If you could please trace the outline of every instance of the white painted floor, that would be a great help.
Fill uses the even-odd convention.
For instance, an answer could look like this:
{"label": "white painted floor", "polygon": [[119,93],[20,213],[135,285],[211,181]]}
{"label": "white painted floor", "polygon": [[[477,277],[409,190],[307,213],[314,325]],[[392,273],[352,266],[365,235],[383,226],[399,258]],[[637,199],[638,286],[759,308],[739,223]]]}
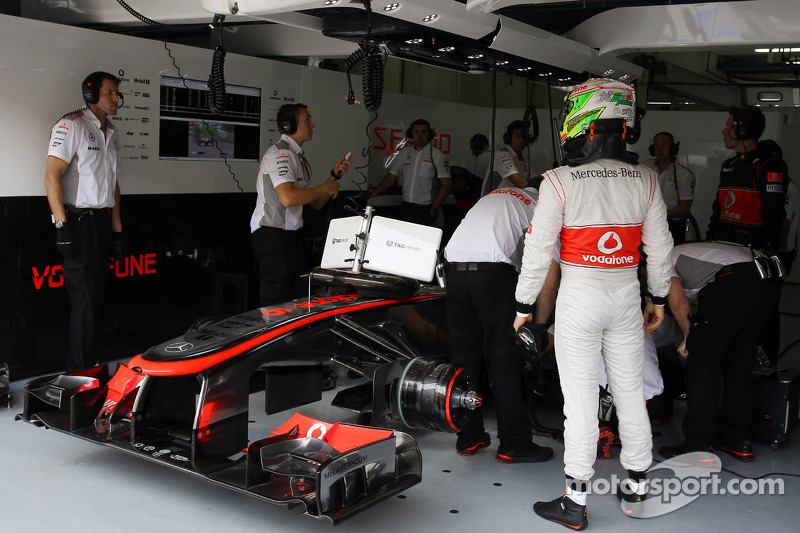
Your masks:
{"label": "white painted floor", "polygon": [[[330,522],[303,515],[301,506],[292,510],[243,494],[190,474],[165,467],[114,449],[13,420],[21,410],[23,382],[12,382],[14,408],[0,408],[0,532],[82,532],[147,533],[212,531],[263,532],[330,531]],[[504,465],[495,461],[496,442],[470,459],[455,454],[455,435],[411,430],[423,453],[423,482],[343,522],[335,529],[346,532],[427,532],[566,531],[562,527],[540,519],[530,510],[533,501],[556,498],[563,489],[563,447],[552,439],[537,437],[537,442],[555,448],[556,458],[544,464]],[[800,518],[800,436],[797,430],[787,446],[775,452],[764,444],[755,444],[756,462],[740,463],[722,454],[723,483],[739,475],[749,477],[765,476],[784,479],[785,495],[705,495],[683,508],[658,518],[638,520],[624,516],[614,495],[594,495],[589,498],[589,527],[591,531],[692,532],[708,529],[728,533],[793,529]],[[320,402],[296,410],[325,421],[354,421],[352,414],[329,406],[331,392]],[[263,414],[263,398],[256,394],[251,400],[253,416],[266,434],[289,418],[290,412],[267,417]],[[672,426],[655,426],[654,449],[679,441],[680,403]],[[782,337],[784,347],[800,337],[800,316],[784,316]],[[623,476],[624,471],[616,458],[596,462],[597,477]],[[781,310],[800,309],[800,286],[788,286]],[[788,352],[781,365],[800,369],[800,344]],[[493,420],[487,420],[487,428],[494,438],[496,427]]]}

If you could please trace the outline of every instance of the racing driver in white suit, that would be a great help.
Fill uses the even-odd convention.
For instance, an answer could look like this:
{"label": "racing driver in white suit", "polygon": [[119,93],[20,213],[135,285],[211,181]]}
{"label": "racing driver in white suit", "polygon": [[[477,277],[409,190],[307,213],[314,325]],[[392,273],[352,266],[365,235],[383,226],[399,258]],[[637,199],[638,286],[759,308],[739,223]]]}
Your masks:
{"label": "racing driver in white suit", "polygon": [[565,100],[561,138],[566,165],[546,172],[540,190],[540,199],[532,221],[533,232],[526,237],[522,267],[516,290],[517,310],[515,329],[532,320],[531,314],[552,260],[556,243],[560,237],[562,278],[555,311],[555,349],[564,399],[566,494],[552,501],[534,503],[534,511],[544,518],[580,531],[588,525],[586,506],[588,484],[593,475],[597,441],[598,369],[602,356],[617,409],[622,450],[620,460],[629,473],[621,488],[627,502],[640,503],[647,495],[645,472],[652,463],[652,436],[643,393],[643,346],[640,286],[637,276],[640,243],[646,256],[650,299],[644,313],[648,333],[655,330],[662,320],[670,282],[670,256],[672,241],[656,172],[637,164],[635,154],[625,151],[625,141],[634,142],[639,133],[636,127],[635,90],[626,84],[609,79],[592,79],[572,90]]}

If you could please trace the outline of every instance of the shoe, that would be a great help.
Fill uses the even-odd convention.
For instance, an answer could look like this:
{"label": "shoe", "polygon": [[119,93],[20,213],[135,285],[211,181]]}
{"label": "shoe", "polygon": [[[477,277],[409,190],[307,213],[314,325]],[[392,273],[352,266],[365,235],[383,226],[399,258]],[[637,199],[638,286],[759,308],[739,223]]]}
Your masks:
{"label": "shoe", "polygon": [[583,530],[588,526],[587,509],[585,505],[579,505],[565,495],[554,500],[546,502],[537,502],[533,505],[533,509],[536,514],[545,519],[562,525],[574,530]]}
{"label": "shoe", "polygon": [[456,447],[458,455],[468,456],[472,456],[476,454],[478,450],[488,447],[491,442],[489,433],[484,432],[482,436],[478,437],[474,437],[462,434],[457,435]]}
{"label": "shoe", "polygon": [[532,442],[525,447],[518,449],[513,449],[505,447],[501,444],[498,449],[496,457],[497,461],[505,464],[528,463],[534,463],[545,462],[553,457],[553,450],[548,447],[542,447]]}
{"label": "shoe", "polygon": [[641,494],[634,492],[627,480],[624,480],[618,484],[616,493],[619,500],[632,504],[636,504],[644,502],[647,498],[647,493]]}
{"label": "shoe", "polygon": [[743,441],[737,444],[731,444],[719,443],[714,445],[715,448],[731,456],[735,459],[744,462],[750,462],[755,460],[755,456],[750,441]]}
{"label": "shoe", "polygon": [[597,448],[596,459],[607,459],[611,458],[610,448],[614,444],[615,436],[612,430],[608,427],[601,427],[597,444]]}
{"label": "shoe", "polygon": [[685,441],[678,444],[669,446],[662,446],[659,450],[659,454],[666,459],[669,459],[679,455],[695,452],[707,452],[712,453],[711,447],[707,446],[704,448],[688,448]]}

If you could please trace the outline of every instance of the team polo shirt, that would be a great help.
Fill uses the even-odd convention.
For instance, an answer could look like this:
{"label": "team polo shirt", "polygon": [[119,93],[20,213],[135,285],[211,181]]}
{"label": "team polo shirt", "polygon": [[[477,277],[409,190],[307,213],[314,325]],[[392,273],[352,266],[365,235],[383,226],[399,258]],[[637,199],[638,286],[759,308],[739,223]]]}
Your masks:
{"label": "team polo shirt", "polygon": [[300,229],[303,225],[302,213],[303,206],[284,207],[280,202],[276,192],[276,187],[284,183],[293,183],[295,188],[308,188],[310,183],[310,175],[302,163],[300,155],[302,151],[299,145],[292,139],[284,134],[279,142],[269,148],[263,157],[260,164],[256,183],[257,195],[256,207],[251,218],[251,232],[255,232],[262,226],[274,227],[279,229],[294,230]]}
{"label": "team polo shirt", "polygon": [[59,120],[51,132],[48,156],[54,156],[70,164],[61,178],[64,203],[79,208],[114,208],[117,179],[119,148],[116,129],[110,121],[106,121],[107,135],[102,134],[100,120],[88,108],[77,113],[70,114]]}
{"label": "team polo shirt", "polygon": [[648,159],[642,164],[658,173],[659,182],[664,202],[668,209],[677,207],[682,200],[693,200],[695,192],[696,179],[692,171],[686,167],[679,164],[674,160],[663,172],[659,172],[657,163],[655,159]]}
{"label": "team polo shirt", "polygon": [[402,191],[403,201],[414,204],[427,205],[432,204],[439,189],[439,184],[433,181],[451,177],[448,158],[429,143],[418,152],[411,143],[399,152],[390,165],[389,172],[398,177],[398,181],[402,184]]}
{"label": "team polo shirt", "polygon": [[697,295],[704,286],[715,279],[716,274],[722,267],[732,264],[753,261],[753,255],[748,247],[731,243],[711,242],[700,242],[696,243],[689,243],[674,247],[672,253],[672,260],[674,267],[672,275],[680,278],[688,300],[692,303],[697,303]]}
{"label": "team polo shirt", "polygon": [[445,249],[445,258],[451,262],[471,262],[508,263],[519,269],[521,265],[523,238],[530,228],[531,221],[538,198],[538,190],[531,188],[522,189],[512,187],[497,189],[484,196],[469,210],[449,241]]}
{"label": "team polo shirt", "polygon": [[494,167],[495,179],[500,179],[498,188],[515,187],[514,183],[508,178],[515,173],[520,174],[527,182],[530,178],[530,169],[527,161],[522,157],[518,156],[510,146],[506,145],[505,147],[497,151],[495,155]]}

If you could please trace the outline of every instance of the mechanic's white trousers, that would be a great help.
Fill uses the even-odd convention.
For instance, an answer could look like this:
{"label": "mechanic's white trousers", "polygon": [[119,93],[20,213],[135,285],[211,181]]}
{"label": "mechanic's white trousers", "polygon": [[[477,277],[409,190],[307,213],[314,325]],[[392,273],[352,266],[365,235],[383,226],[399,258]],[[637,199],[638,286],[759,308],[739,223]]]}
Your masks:
{"label": "mechanic's white trousers", "polygon": [[562,391],[564,396],[565,432],[565,474],[577,479],[589,480],[593,475],[598,436],[598,368],[603,357],[619,420],[619,432],[622,445],[621,462],[626,469],[644,472],[652,463],[652,439],[643,390],[643,353],[642,318],[639,281],[634,279],[630,282],[604,284],[602,290],[597,282],[588,283],[571,273],[562,279],[556,306],[555,323],[555,350]]}

